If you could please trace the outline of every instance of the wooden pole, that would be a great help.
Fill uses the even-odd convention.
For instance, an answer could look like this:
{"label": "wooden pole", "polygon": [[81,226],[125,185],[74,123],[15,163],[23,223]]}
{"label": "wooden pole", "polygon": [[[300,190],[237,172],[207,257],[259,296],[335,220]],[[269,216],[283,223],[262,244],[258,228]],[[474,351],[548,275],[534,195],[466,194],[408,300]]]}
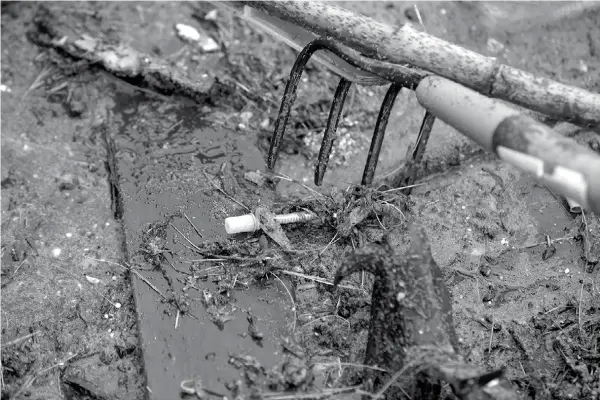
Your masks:
{"label": "wooden pole", "polygon": [[527,72],[497,62],[495,58],[485,56],[415,29],[408,24],[395,28],[328,3],[316,1],[285,0],[283,1],[246,1],[238,2],[263,11],[272,16],[296,24],[313,33],[333,39],[374,59],[399,64],[407,63],[452,80],[488,96],[498,98],[541,113],[585,127],[600,128],[600,95],[583,89],[567,85],[545,78],[535,76]]}

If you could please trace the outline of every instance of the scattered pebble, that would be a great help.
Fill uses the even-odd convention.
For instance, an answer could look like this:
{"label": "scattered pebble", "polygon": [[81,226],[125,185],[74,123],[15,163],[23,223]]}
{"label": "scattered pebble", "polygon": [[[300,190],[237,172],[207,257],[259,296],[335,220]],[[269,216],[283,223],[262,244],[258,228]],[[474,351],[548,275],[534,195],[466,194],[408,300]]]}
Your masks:
{"label": "scattered pebble", "polygon": [[504,245],[509,245],[509,243],[508,239],[504,238],[501,239],[501,244]]}
{"label": "scattered pebble", "polygon": [[112,280],[115,281],[117,280],[117,277],[116,276],[112,276]]}
{"label": "scattered pebble", "polygon": [[492,54],[498,54],[504,50],[505,45],[496,39],[491,37],[490,37],[487,42],[486,46],[488,51]]}
{"label": "scattered pebble", "polygon": [[0,92],[5,92],[9,93],[13,91],[7,86],[3,84],[0,84]]}
{"label": "scattered pebble", "polygon": [[253,113],[250,111],[245,111],[241,113],[240,114],[240,119],[241,119],[243,123],[248,123],[253,116]]}
{"label": "scattered pebble", "polygon": [[462,207],[461,205],[461,209],[464,210],[466,209],[466,206],[463,205]]}
{"label": "scattered pebble", "polygon": [[444,8],[443,7],[440,11],[440,12],[442,15],[446,15],[447,14],[447,10]]}
{"label": "scattered pebble", "polygon": [[72,190],[78,187],[79,185],[79,181],[77,177],[70,173],[66,173],[62,175],[61,175],[57,180],[59,184],[59,190],[64,191]]}
{"label": "scattered pebble", "polygon": [[110,226],[110,224],[111,223],[107,222],[106,221],[105,226],[109,227],[107,226]]}
{"label": "scattered pebble", "polygon": [[108,319],[109,318],[108,314],[104,314],[103,317],[104,319]]}
{"label": "scattered pebble", "polygon": [[588,67],[584,60],[580,60],[579,63],[578,70],[582,73],[587,73],[588,71]]}
{"label": "scattered pebble", "polygon": [[116,302],[114,305],[114,306],[116,309],[120,309],[122,305],[120,304],[122,303]]}
{"label": "scattered pebble", "polygon": [[570,270],[571,269],[567,268],[565,270],[565,274],[569,274]]}
{"label": "scattered pebble", "polygon": [[69,238],[70,238],[74,235],[72,233],[68,232],[67,234],[66,232],[66,237]]}
{"label": "scattered pebble", "polygon": [[52,253],[53,257],[57,258],[58,257],[61,255],[62,251],[60,248],[54,248],[52,251]]}
{"label": "scattered pebble", "polygon": [[205,15],[204,19],[208,21],[216,21],[218,16],[218,10],[216,9],[214,9],[210,11]]}

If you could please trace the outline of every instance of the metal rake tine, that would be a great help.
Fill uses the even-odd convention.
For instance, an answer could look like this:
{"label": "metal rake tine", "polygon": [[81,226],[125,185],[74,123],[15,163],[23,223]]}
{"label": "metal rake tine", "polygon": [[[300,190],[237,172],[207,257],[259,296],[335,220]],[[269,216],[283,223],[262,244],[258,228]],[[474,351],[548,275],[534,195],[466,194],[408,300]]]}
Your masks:
{"label": "metal rake tine", "polygon": [[[413,184],[416,178],[416,171],[415,169],[421,161],[432,130],[433,125],[435,121],[435,116],[428,111],[426,112],[420,128],[415,147],[412,153],[412,159],[407,162],[404,170],[404,174],[400,174],[399,182],[394,182],[393,187],[400,187],[409,186]],[[404,194],[408,195],[412,192],[412,188],[406,188]]]}
{"label": "metal rake tine", "polygon": [[329,116],[319,153],[318,160],[315,171],[315,176],[314,181],[317,186],[321,186],[323,179],[332,150],[333,142],[335,141],[337,128],[341,115],[348,91],[350,89],[352,82],[344,78],[341,78],[338,84],[330,110]]}
{"label": "metal rake tine", "polygon": [[312,55],[317,51],[326,47],[321,39],[316,39],[305,46],[298,56],[291,70],[289,79],[286,85],[278,116],[275,123],[274,131],[272,136],[268,155],[267,164],[270,169],[274,168],[280,149],[281,144],[285,131],[291,108],[296,98],[299,81],[307,63]]}
{"label": "metal rake tine", "polygon": [[397,96],[403,87],[401,84],[393,83],[387,91],[379,113],[371,143],[362,179],[362,185],[368,185],[372,183],[378,162],[379,156],[384,138],[387,125],[394,104]]}

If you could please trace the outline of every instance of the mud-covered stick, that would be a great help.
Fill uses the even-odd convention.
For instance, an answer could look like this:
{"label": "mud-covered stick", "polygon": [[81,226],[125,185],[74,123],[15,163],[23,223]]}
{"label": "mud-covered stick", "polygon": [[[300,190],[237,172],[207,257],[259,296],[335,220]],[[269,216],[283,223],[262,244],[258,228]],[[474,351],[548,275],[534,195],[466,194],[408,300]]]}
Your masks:
{"label": "mud-covered stick", "polygon": [[417,98],[420,104],[433,114],[503,160],[535,176],[548,186],[593,212],[600,212],[600,156],[572,140],[557,133],[547,126],[521,113],[515,109],[499,101],[491,99],[452,81],[439,77],[430,76],[423,79],[416,89]]}
{"label": "mud-covered stick", "polygon": [[[541,77],[498,62],[496,58],[488,57],[413,28],[409,23],[396,28],[326,2],[319,1],[286,0],[282,1],[249,1],[233,2],[238,8],[242,4],[262,11],[275,18],[269,21],[272,26],[277,24],[277,19],[281,21],[277,27],[288,32],[287,38],[293,40],[298,26],[318,36],[328,38],[355,50],[368,57],[389,63],[403,65],[409,64],[460,83],[492,97],[500,98],[541,113],[587,127],[594,127],[600,124],[599,94]],[[599,6],[600,2],[582,2],[584,10],[593,10]],[[288,30],[289,24],[293,26],[293,30]]]}
{"label": "mud-covered stick", "polygon": [[[245,232],[254,232],[260,229],[259,219],[253,214],[247,214],[241,216],[225,218],[225,229],[228,234],[235,234]],[[294,213],[277,215],[275,217],[276,222],[280,224],[284,224],[307,221],[311,220],[317,217],[316,214],[308,212],[298,212]]]}

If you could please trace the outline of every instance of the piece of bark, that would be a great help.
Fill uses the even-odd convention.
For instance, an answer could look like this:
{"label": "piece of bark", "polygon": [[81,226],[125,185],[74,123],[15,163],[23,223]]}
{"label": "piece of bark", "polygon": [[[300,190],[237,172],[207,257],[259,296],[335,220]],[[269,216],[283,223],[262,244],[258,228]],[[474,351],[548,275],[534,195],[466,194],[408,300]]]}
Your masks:
{"label": "piece of bark", "polygon": [[415,29],[409,23],[399,27],[393,27],[333,5],[317,1],[288,0],[255,2],[251,1],[233,2],[247,5],[288,22],[294,23],[315,34],[333,39],[369,57],[391,63],[402,64],[408,63],[452,80],[476,90],[485,95],[502,99],[538,112],[586,127],[596,127],[600,125],[600,95],[575,87],[559,83],[550,79],[535,76],[522,70],[498,63],[495,58],[482,55]]}
{"label": "piece of bark", "polygon": [[[404,255],[399,254],[387,241],[382,245],[375,245],[359,250],[345,261],[336,274],[334,284],[339,284],[343,278],[355,272],[366,271],[375,275],[371,304],[371,317],[365,364],[385,369],[390,373],[405,370],[401,384],[412,398],[427,399],[438,399],[441,391],[441,381],[449,382],[457,397],[465,399],[492,399],[518,398],[502,377],[502,371],[485,372],[466,364],[458,352],[458,342],[454,328],[450,295],[444,284],[441,270],[433,259],[424,228],[413,225],[411,245]],[[389,374],[370,369],[367,373],[367,390],[380,390],[389,378]]]}
{"label": "piece of bark", "polygon": [[66,26],[60,17],[56,15],[45,5],[41,5],[34,19],[34,29],[28,32],[29,39],[41,46],[54,48],[73,58],[89,61],[91,65],[99,65],[109,72],[122,78],[142,83],[165,95],[180,95],[185,96],[201,104],[217,105],[220,99],[226,99],[231,104],[230,95],[235,92],[235,88],[218,80],[214,73],[207,71],[203,74],[199,74],[193,79],[188,78],[185,72],[158,58],[140,52],[130,47],[120,44],[116,45],[105,40],[91,36],[84,30],[76,30],[71,26]]}

